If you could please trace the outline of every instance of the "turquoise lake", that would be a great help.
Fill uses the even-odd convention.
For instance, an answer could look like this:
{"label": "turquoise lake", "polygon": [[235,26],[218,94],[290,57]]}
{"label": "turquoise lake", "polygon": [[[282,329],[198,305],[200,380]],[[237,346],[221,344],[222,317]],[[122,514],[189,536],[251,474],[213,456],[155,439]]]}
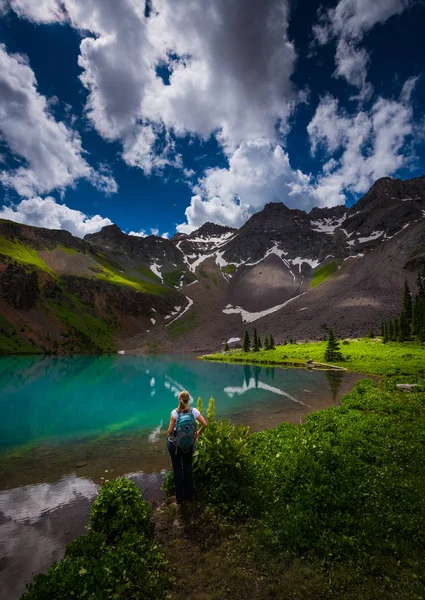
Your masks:
{"label": "turquoise lake", "polygon": [[352,374],[217,363],[198,360],[193,356],[178,355],[115,356],[31,357],[17,356],[0,358],[0,461],[1,489],[52,480],[75,471],[99,480],[106,469],[116,475],[136,471],[155,472],[169,465],[165,449],[165,436],[171,410],[176,407],[178,393],[186,388],[195,402],[201,396],[205,409],[211,395],[215,398],[217,416],[229,418],[234,422],[249,425],[253,431],[275,426],[282,421],[298,423],[309,413],[338,402],[340,396],[351,388],[360,376]]}
{"label": "turquoise lake", "polygon": [[85,532],[91,503],[98,493],[98,485],[105,479],[126,475],[134,480],[148,500],[160,500],[162,475],[170,461],[165,445],[170,412],[177,404],[177,394],[187,388],[195,402],[200,395],[206,408],[210,395],[216,399],[216,417],[226,417],[235,423],[249,425],[253,431],[274,427],[283,421],[299,424],[309,413],[337,404],[362,376],[358,374],[216,363],[198,360],[191,355],[147,356],[115,356],[32,357],[16,356],[0,358],[0,588],[9,600],[18,599],[35,572],[45,572],[52,562],[62,558],[66,543]]}

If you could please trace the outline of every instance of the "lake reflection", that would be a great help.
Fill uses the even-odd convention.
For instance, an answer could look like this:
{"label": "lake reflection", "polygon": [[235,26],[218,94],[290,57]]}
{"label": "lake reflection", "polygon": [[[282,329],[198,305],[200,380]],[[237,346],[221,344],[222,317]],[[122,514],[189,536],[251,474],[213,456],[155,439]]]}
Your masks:
{"label": "lake reflection", "polygon": [[143,470],[147,472],[159,471],[169,464],[164,442],[170,412],[176,405],[179,392],[188,388],[193,402],[202,396],[205,408],[211,395],[215,398],[217,415],[229,418],[234,422],[249,425],[253,431],[275,426],[282,421],[298,423],[309,413],[334,404],[361,376],[356,374],[326,372],[205,362],[190,356],[115,356],[36,357],[0,357],[0,409],[2,417],[0,423],[0,489],[56,480],[75,471],[98,483],[106,468],[116,475]]}

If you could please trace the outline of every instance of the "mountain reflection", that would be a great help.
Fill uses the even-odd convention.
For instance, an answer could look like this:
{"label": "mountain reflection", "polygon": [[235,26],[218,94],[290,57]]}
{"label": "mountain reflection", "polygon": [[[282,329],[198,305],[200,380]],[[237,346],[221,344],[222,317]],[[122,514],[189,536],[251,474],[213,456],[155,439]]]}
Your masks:
{"label": "mountain reflection", "polygon": [[217,416],[229,417],[259,403],[296,403],[307,409],[324,406],[324,401],[335,403],[343,386],[354,377],[350,374],[327,374],[299,369],[290,369],[205,362],[181,355],[116,356],[34,357],[0,357],[1,394],[0,451],[18,449],[27,452],[42,445],[56,445],[78,440],[100,439],[112,435],[141,435],[147,440],[156,440],[160,434],[162,422],[168,422],[170,411],[177,406],[177,397],[181,390],[188,389],[193,404],[201,396],[205,406],[211,396],[215,397]]}

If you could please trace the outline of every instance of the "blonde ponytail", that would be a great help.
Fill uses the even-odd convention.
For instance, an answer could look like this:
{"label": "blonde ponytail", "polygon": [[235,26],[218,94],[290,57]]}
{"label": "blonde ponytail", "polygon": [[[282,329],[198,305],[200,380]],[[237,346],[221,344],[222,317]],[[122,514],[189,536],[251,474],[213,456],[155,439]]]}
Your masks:
{"label": "blonde ponytail", "polygon": [[189,406],[190,396],[188,392],[186,391],[181,391],[178,397],[179,401],[179,405],[177,409],[178,412],[183,412],[185,413],[189,411]]}

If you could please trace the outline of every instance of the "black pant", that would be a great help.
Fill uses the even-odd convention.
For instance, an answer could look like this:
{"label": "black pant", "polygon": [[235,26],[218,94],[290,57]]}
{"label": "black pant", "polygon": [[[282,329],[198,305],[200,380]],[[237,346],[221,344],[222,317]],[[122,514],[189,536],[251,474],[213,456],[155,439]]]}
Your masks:
{"label": "black pant", "polygon": [[175,446],[172,442],[168,441],[168,448],[172,462],[175,488],[176,494],[176,499],[177,503],[181,503],[184,501],[191,501],[193,493],[192,467],[193,447],[185,452]]}

